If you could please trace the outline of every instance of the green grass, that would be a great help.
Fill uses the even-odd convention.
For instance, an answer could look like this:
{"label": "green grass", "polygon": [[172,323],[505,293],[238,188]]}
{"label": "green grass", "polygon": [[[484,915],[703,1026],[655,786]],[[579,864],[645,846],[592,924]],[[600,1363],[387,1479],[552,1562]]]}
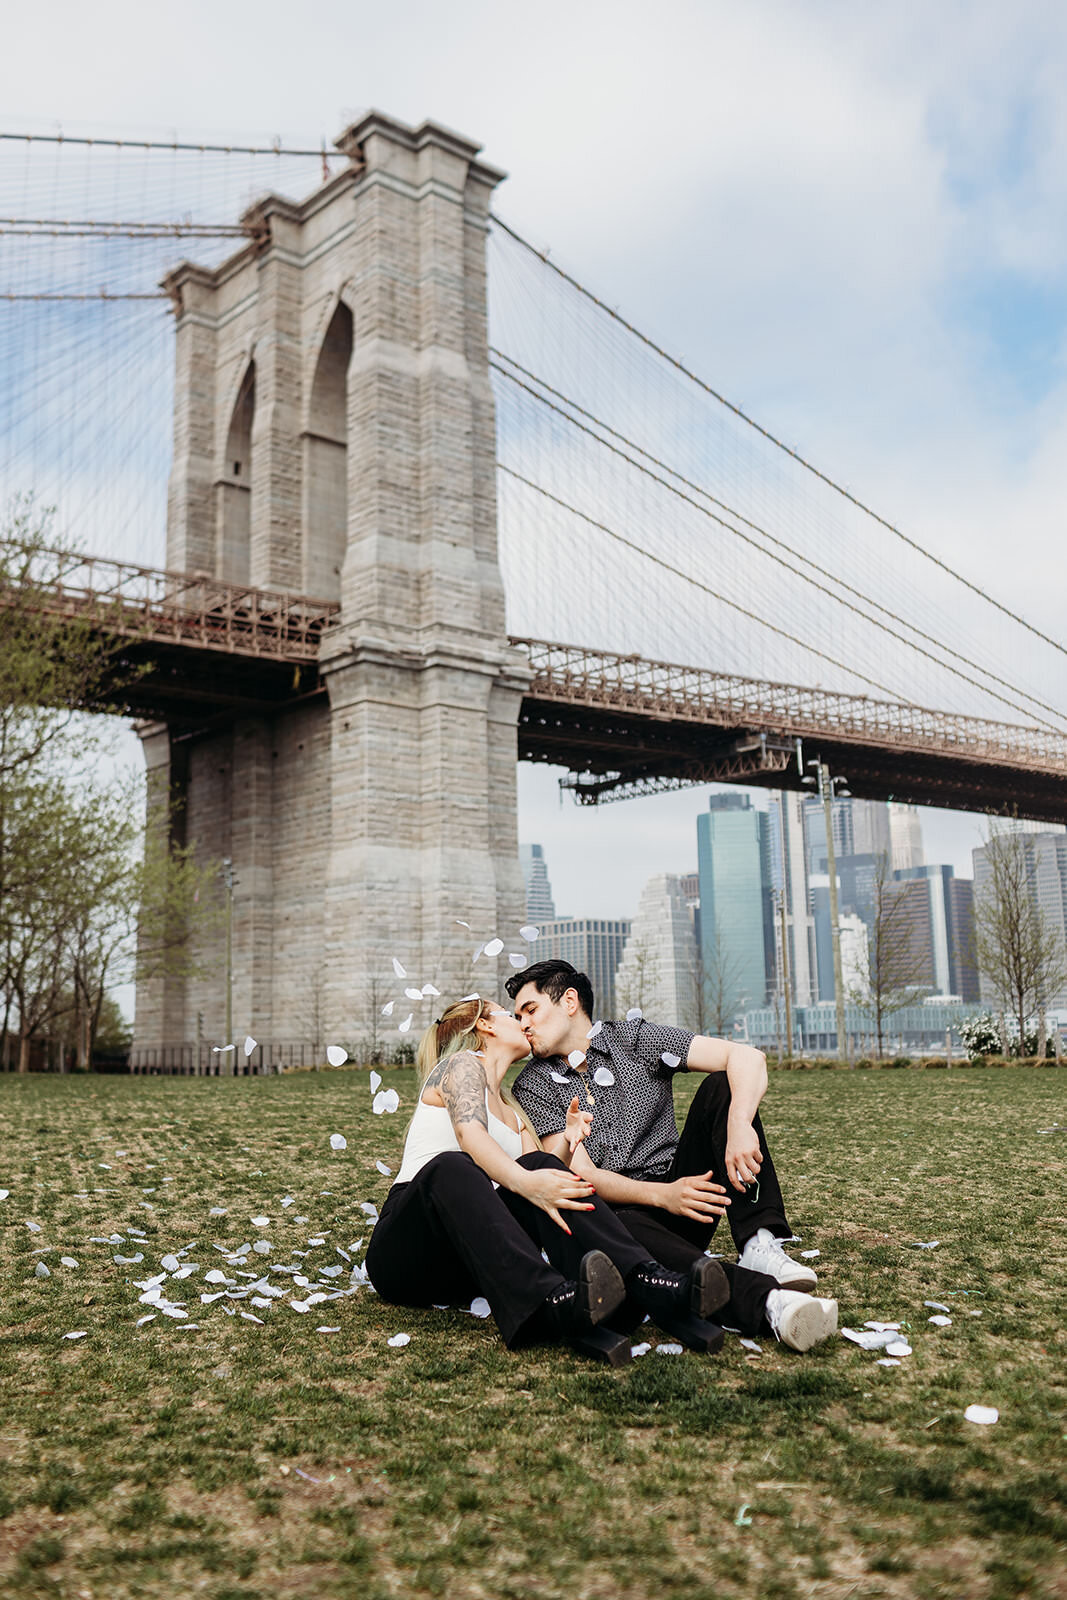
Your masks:
{"label": "green grass", "polygon": [[[390,1309],[367,1290],[299,1316],[278,1302],[259,1326],[198,1302],[204,1271],[222,1261],[212,1241],[237,1246],[266,1232],[277,1248],[252,1262],[264,1267],[325,1232],[320,1264],[369,1233],[359,1201],[382,1202],[388,1183],[374,1161],[396,1165],[414,1083],[410,1071],[387,1075],[402,1093],[399,1116],[374,1118],[364,1072],[249,1080],[0,1079],[0,1299],[0,1595],[16,1597],[249,1597],[538,1596],[774,1600],[805,1596],[1062,1600],[1067,1593],[1065,1454],[1067,1191],[1064,1134],[1036,1131],[1067,1120],[1067,1072],[1054,1070],[798,1073],[774,1075],[765,1116],[802,1248],[818,1247],[821,1291],[838,1296],[845,1325],[877,1317],[904,1321],[915,1353],[893,1369],[840,1339],[802,1358],[764,1340],[762,1357],[748,1357],[734,1338],[718,1358],[647,1356],[614,1373],[546,1348],[508,1355],[491,1324],[461,1314]],[[139,1329],[136,1280],[159,1270],[159,1256],[194,1241],[201,1271],[170,1291],[188,1302],[197,1331],[159,1316]],[[133,1225],[146,1231],[144,1263],[115,1266],[133,1247],[88,1243]],[[962,1418],[971,1401],[999,1406],[1000,1423],[980,1429]],[[931,1328],[925,1298],[952,1305],[952,1327]],[[330,1132],[347,1134],[347,1152],[331,1153]],[[405,1350],[385,1344],[398,1329],[412,1334]]]}

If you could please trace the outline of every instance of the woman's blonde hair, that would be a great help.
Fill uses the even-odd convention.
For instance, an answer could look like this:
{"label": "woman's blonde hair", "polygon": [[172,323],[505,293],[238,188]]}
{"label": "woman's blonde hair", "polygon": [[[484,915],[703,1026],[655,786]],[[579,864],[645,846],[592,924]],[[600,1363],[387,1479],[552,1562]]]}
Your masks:
{"label": "woman's blonde hair", "polygon": [[[479,998],[469,998],[448,1006],[423,1035],[418,1047],[416,1062],[418,1074],[418,1099],[420,1099],[427,1080],[435,1067],[455,1054],[467,1050],[480,1055],[483,1041],[477,1030],[477,1023],[501,1008],[497,1002]],[[501,1084],[500,1097],[508,1107],[515,1111],[524,1127],[541,1149],[541,1141],[527,1115],[507,1089]]]}

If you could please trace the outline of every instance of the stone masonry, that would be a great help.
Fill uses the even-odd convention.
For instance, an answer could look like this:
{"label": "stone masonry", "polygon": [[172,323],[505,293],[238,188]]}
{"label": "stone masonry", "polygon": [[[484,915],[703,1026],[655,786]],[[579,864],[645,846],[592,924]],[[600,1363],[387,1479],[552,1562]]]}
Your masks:
{"label": "stone masonry", "polygon": [[[327,634],[320,665],[326,689],[271,716],[246,715],[188,739],[158,723],[141,729],[150,776],[182,801],[176,825],[206,863],[233,859],[233,1033],[265,1040],[366,1035],[370,1009],[397,992],[391,956],[451,998],[504,976],[471,969],[472,945],[498,931],[512,950],[525,907],[516,836],[516,722],[527,675],[524,658],[507,644],[497,549],[494,410],[488,372],[485,243],[490,193],[503,175],[477,160],[478,146],[431,122],[413,129],[371,112],[336,141],[351,163],[303,202],[268,194],[245,214],[253,241],[213,271],[184,262],[166,280],[177,311],[174,449],[168,512],[168,567],[341,602],[340,623]],[[225,965],[220,932],[212,933],[199,978],[147,978],[138,985],[135,1050],[195,1040],[199,1012],[206,1039],[224,1037]],[[414,1008],[413,1040],[443,1002],[431,1001]]]}

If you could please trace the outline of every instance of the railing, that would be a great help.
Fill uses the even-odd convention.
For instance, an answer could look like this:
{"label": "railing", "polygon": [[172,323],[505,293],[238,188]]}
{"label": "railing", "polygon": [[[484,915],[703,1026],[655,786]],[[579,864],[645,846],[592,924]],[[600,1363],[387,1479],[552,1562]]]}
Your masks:
{"label": "railing", "polygon": [[1067,775],[1067,736],[1039,729],[955,715],[914,705],[760,680],[541,640],[516,638],[510,642],[527,650],[534,676],[526,694],[552,701],[646,713],[682,721],[717,724],[802,737],[830,736],[843,742],[940,753],[962,759]]}

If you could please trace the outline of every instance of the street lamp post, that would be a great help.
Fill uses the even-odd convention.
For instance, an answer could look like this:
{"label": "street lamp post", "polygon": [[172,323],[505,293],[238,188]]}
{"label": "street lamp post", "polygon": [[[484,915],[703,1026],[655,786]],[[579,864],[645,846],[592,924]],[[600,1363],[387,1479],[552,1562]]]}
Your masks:
{"label": "street lamp post", "polygon": [[[225,894],[225,1045],[233,1046],[232,1005],[232,936],[233,914],[233,863],[231,857],[225,857],[222,862]],[[228,1066],[231,1073],[235,1071],[234,1050],[227,1050]]]}
{"label": "street lamp post", "polygon": [[805,778],[801,781],[809,784],[817,780],[818,792],[823,806],[827,853],[827,868],[829,880],[829,893],[838,1058],[845,1062],[848,1058],[848,1048],[845,1013],[845,1001],[841,952],[835,851],[833,836],[832,805],[837,785],[842,798],[848,796],[844,778],[831,776],[828,766],[821,761],[810,761],[805,764],[816,769],[817,779]]}

